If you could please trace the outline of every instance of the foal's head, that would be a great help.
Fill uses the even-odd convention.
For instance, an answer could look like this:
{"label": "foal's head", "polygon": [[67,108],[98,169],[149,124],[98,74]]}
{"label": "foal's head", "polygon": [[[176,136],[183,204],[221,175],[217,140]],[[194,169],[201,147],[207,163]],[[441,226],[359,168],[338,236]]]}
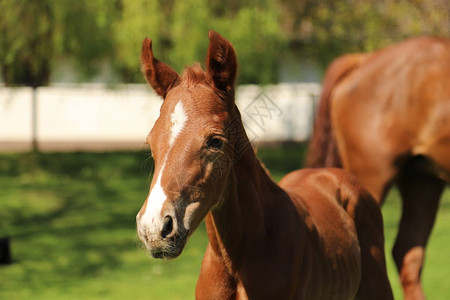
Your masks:
{"label": "foal's head", "polygon": [[148,197],[137,216],[137,226],[139,237],[145,244],[154,258],[174,258],[180,254],[191,232],[193,232],[211,208],[218,203],[226,185],[231,166],[233,146],[230,140],[229,125],[239,114],[234,104],[234,85],[237,65],[235,52],[230,43],[214,31],[210,31],[209,36],[210,41],[206,63],[206,72],[197,64],[187,68],[181,77],[170,67],[154,58],[150,39],[144,40],[141,55],[142,69],[148,82],[159,95],[164,98],[159,117],[155,123],[147,138],[155,163],[155,170]]}

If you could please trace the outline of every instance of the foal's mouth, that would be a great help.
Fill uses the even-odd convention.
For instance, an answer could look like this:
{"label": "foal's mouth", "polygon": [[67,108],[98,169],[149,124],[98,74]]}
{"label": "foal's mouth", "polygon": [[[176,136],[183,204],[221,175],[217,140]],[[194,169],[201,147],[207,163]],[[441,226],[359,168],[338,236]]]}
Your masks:
{"label": "foal's mouth", "polygon": [[186,231],[182,234],[177,233],[174,237],[169,238],[159,242],[165,243],[159,247],[155,248],[151,248],[151,244],[148,249],[150,254],[153,258],[162,259],[173,259],[179,256],[182,252],[185,246],[190,235],[190,231]]}
{"label": "foal's mouth", "polygon": [[162,259],[173,259],[179,256],[181,253],[184,247],[184,246],[178,249],[174,249],[158,250],[150,250],[150,254],[153,258]]}

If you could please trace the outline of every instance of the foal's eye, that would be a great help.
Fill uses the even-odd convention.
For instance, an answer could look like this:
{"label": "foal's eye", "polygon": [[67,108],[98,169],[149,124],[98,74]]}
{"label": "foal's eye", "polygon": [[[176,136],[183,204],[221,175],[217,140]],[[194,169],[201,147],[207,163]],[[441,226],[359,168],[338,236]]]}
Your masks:
{"label": "foal's eye", "polygon": [[206,146],[207,148],[212,149],[218,150],[222,148],[223,146],[223,140],[219,138],[215,137],[214,137],[207,139]]}

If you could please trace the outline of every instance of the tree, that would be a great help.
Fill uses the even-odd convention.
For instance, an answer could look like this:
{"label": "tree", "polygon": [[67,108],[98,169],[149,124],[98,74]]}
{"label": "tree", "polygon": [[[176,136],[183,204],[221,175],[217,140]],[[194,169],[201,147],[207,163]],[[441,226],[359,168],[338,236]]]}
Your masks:
{"label": "tree", "polygon": [[240,65],[239,83],[271,83],[277,81],[280,58],[288,51],[302,53],[314,58],[325,68],[334,57],[350,52],[370,51],[412,36],[427,35],[450,36],[450,3],[446,0],[370,0],[364,1],[342,0],[255,0],[246,2],[237,0],[224,1],[216,0],[39,0],[0,0],[0,71],[6,84],[23,84],[33,86],[45,85],[49,83],[51,72],[56,63],[67,61],[73,62],[82,81],[94,75],[102,64],[109,64],[123,82],[143,82],[139,69],[139,53],[142,41],[146,35],[154,41],[153,45],[158,57],[172,65],[176,70],[181,71],[185,65],[195,61],[203,62],[208,42],[207,33],[209,29],[217,30],[232,42],[236,49]]}
{"label": "tree", "polygon": [[54,14],[51,0],[33,1],[22,0],[12,1],[6,1],[4,0],[0,2],[0,11],[2,11],[2,16],[0,19],[0,57],[2,77],[7,85],[12,84],[23,84],[35,87],[48,84],[51,70],[51,58],[54,51]]}
{"label": "tree", "polygon": [[240,64],[239,71],[239,83],[272,83],[277,81],[278,75],[278,66],[280,59],[287,47],[287,41],[281,27],[279,11],[277,7],[273,1],[256,1],[249,5],[243,5],[233,14],[219,18],[213,23],[215,28],[230,40],[235,47]]}
{"label": "tree", "polygon": [[210,28],[218,31],[234,44],[241,64],[239,83],[267,83],[276,81],[278,74],[278,62],[287,44],[280,26],[279,11],[274,1],[254,1],[250,4],[245,4],[240,1],[177,0],[173,0],[168,2],[143,0],[136,1],[124,0],[122,4],[121,20],[115,28],[116,36],[116,41],[123,41],[115,52],[126,54],[116,60],[122,63],[127,56],[128,64],[122,64],[121,70],[122,74],[135,74],[134,80],[138,80],[136,61],[138,54],[133,54],[140,50],[140,44],[144,36],[151,36],[157,57],[168,63],[180,73],[186,65],[196,61],[204,62],[208,43],[207,33]]}
{"label": "tree", "polygon": [[22,84],[35,87],[45,85],[49,83],[52,68],[56,60],[62,57],[69,57],[75,61],[79,71],[86,77],[95,73],[96,63],[112,53],[110,34],[115,11],[115,2],[107,0],[99,0],[95,1],[83,0],[74,1],[66,0],[42,0],[38,1],[30,0],[0,0],[0,9],[3,13],[0,19],[0,63],[3,79],[6,84]]}
{"label": "tree", "polygon": [[169,52],[168,62],[178,71],[184,69],[185,65],[198,61],[202,62],[205,58],[206,52],[208,45],[208,31],[213,19],[211,15],[210,8],[207,0],[178,0],[174,2],[172,15],[170,18],[170,37],[172,42],[172,46]]}
{"label": "tree", "polygon": [[96,74],[99,68],[101,62],[105,61],[111,64],[111,59],[116,50],[114,46],[114,35],[113,26],[117,19],[119,8],[119,2],[111,0],[79,0],[75,1],[69,0],[53,0],[53,7],[57,18],[55,24],[55,47],[59,50],[54,53],[54,59],[58,59],[65,58],[74,61],[76,67],[79,72],[79,78],[83,80],[87,79]]}
{"label": "tree", "polygon": [[295,41],[299,50],[310,53],[321,63],[324,68],[336,57],[345,53],[354,52],[371,51],[408,38],[421,35],[450,36],[450,2],[443,0],[375,0],[360,1],[348,0],[323,0],[319,1],[309,0],[294,1],[290,0],[277,0],[286,16],[283,23],[283,28],[287,31],[290,41]]}
{"label": "tree", "polygon": [[112,28],[112,33],[113,46],[115,50],[112,56],[112,63],[115,69],[120,75],[122,80],[126,82],[143,82],[143,78],[140,72],[140,65],[139,58],[142,42],[146,36],[151,38],[153,42],[153,49],[159,59],[161,58],[163,46],[162,48],[164,20],[160,4],[158,0],[135,0],[131,1],[121,1],[117,16]]}

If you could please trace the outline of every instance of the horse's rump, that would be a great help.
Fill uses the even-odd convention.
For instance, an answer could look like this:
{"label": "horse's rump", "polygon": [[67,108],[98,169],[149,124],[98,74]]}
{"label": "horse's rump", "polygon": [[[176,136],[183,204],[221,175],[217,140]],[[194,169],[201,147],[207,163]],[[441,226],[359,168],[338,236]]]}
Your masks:
{"label": "horse's rump", "polygon": [[334,61],[332,63],[327,70],[324,79],[317,115],[315,120],[313,133],[310,140],[306,162],[306,166],[314,168],[325,167],[342,167],[334,135],[330,117],[331,107],[331,97],[334,87],[356,68],[360,65],[360,63],[369,55],[367,54],[354,53],[356,54],[350,54],[340,57]]}

